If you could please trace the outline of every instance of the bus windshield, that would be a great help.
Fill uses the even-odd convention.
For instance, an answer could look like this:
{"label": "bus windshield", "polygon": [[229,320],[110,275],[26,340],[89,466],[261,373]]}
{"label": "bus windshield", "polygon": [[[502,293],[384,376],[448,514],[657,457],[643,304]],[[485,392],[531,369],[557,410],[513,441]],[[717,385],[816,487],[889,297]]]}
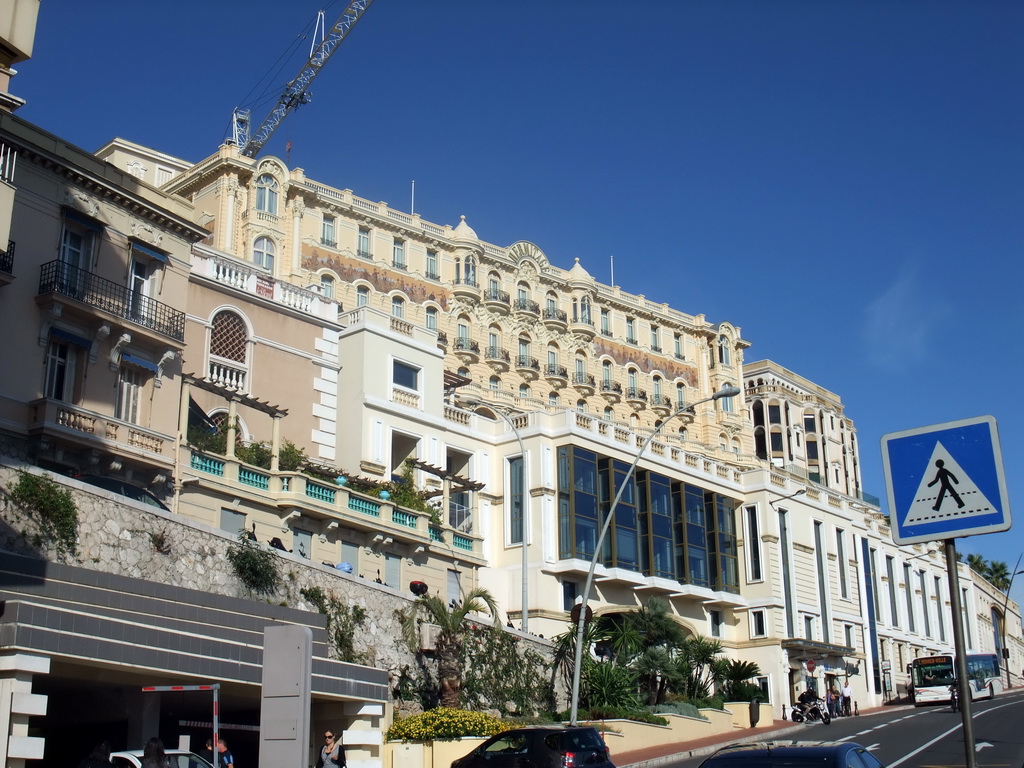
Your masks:
{"label": "bus windshield", "polygon": [[922,688],[936,686],[951,686],[954,682],[954,667],[953,658],[949,656],[940,656],[916,659],[912,668],[914,688]]}

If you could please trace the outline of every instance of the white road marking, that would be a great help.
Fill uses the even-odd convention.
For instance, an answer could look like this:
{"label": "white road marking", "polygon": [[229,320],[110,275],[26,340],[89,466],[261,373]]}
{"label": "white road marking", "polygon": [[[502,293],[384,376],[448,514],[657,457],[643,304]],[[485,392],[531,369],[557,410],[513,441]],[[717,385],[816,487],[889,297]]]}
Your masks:
{"label": "white road marking", "polygon": [[[895,768],[939,741],[962,727],[962,722],[958,724],[926,743],[895,761],[889,763],[888,768]],[[1005,707],[1014,705],[1020,702],[1014,701],[981,711],[974,712],[972,719],[988,713],[996,711]]]}

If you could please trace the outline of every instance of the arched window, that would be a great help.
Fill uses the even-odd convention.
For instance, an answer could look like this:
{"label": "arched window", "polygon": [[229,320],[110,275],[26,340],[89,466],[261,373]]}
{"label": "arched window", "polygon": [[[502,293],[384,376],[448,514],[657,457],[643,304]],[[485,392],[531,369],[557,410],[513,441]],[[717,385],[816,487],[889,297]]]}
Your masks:
{"label": "arched window", "polygon": [[718,350],[719,362],[723,365],[730,365],[730,356],[729,339],[724,334],[719,336],[718,345]]}
{"label": "arched window", "polygon": [[685,406],[686,402],[685,389],[685,385],[682,383],[676,383],[676,408],[680,409]]}
{"label": "arched window", "polygon": [[578,399],[576,403],[576,408],[577,412],[582,413],[587,413],[587,405],[586,400],[582,399]]}
{"label": "arched window", "polygon": [[[721,405],[722,412],[727,413],[732,413],[736,410],[734,405],[735,397],[723,397],[718,401]],[[723,387],[730,387],[733,385],[727,382]]]}
{"label": "arched window", "polygon": [[465,275],[467,284],[473,286],[477,286],[477,264],[475,256],[469,255],[465,261]]}
{"label": "arched window", "polygon": [[466,367],[460,367],[457,371],[458,375],[462,376],[466,378],[470,378],[470,370]]}
{"label": "arched window", "polygon": [[277,180],[271,174],[261,174],[257,180],[256,203],[256,210],[276,215],[278,210],[278,195],[279,185]]}
{"label": "arched window", "polygon": [[392,307],[391,312],[392,316],[399,319],[403,319],[405,315],[405,302],[403,298],[399,296],[394,296],[391,303]]}
{"label": "arched window", "polygon": [[366,286],[361,285],[357,289],[357,296],[356,307],[362,307],[369,305],[370,289]]}
{"label": "arched window", "polygon": [[680,427],[678,431],[679,437],[683,441],[687,440],[688,436],[688,432],[686,427]]}
{"label": "arched window", "polygon": [[612,362],[606,360],[602,362],[602,381],[605,383],[610,383],[612,380]]}
{"label": "arched window", "polygon": [[582,323],[591,324],[591,302],[589,298],[585,296],[581,299],[580,308],[580,319]]}
{"label": "arched window", "polygon": [[603,411],[605,419],[610,421],[614,420],[614,410],[611,406],[606,406]]}
{"label": "arched window", "polygon": [[529,386],[525,384],[521,384],[519,388],[519,397],[531,397],[531,391]]}
{"label": "arched window", "polygon": [[427,329],[435,331],[438,330],[438,310],[434,307],[427,307],[425,311],[425,320]]}
{"label": "arched window", "polygon": [[556,407],[560,405],[560,398],[558,392],[551,392],[548,397],[548,402],[549,406]]}
{"label": "arched window", "polygon": [[335,291],[335,282],[333,277],[326,274],[320,275],[320,281],[321,295],[327,299],[333,299]]}
{"label": "arched window", "polygon": [[253,250],[253,260],[254,264],[270,272],[273,272],[276,249],[274,242],[269,237],[258,237],[254,243]]}
{"label": "arched window", "polygon": [[489,388],[492,390],[499,390],[501,387],[501,379],[497,376],[492,376],[489,380]]}
{"label": "arched window", "polygon": [[210,331],[209,364],[208,378],[219,385],[242,392],[248,392],[248,358],[249,342],[248,331],[245,321],[235,312],[228,310],[222,310],[213,317]]}
{"label": "arched window", "polygon": [[662,396],[662,380],[659,376],[655,376],[652,383],[653,385],[653,393],[654,399],[656,404],[661,404]]}

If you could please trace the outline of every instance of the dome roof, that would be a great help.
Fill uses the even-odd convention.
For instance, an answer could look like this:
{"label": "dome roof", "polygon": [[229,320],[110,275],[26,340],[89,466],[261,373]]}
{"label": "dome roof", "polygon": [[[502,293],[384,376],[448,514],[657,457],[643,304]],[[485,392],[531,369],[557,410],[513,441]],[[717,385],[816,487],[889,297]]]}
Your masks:
{"label": "dome roof", "polygon": [[573,280],[588,280],[592,278],[587,271],[581,266],[579,258],[575,258],[575,262],[573,266],[569,271],[569,278]]}
{"label": "dome roof", "polygon": [[453,231],[453,240],[467,240],[478,241],[479,239],[475,231],[467,224],[465,214],[460,217],[460,222]]}

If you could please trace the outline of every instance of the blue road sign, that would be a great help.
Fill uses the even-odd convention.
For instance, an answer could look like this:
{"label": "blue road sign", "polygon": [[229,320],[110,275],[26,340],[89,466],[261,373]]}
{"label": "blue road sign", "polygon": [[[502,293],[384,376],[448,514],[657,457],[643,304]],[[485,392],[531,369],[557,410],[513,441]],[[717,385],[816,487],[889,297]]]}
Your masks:
{"label": "blue road sign", "polygon": [[893,540],[901,545],[1003,531],[1012,526],[996,423],[991,415],[975,418],[887,434],[882,437],[881,445]]}

